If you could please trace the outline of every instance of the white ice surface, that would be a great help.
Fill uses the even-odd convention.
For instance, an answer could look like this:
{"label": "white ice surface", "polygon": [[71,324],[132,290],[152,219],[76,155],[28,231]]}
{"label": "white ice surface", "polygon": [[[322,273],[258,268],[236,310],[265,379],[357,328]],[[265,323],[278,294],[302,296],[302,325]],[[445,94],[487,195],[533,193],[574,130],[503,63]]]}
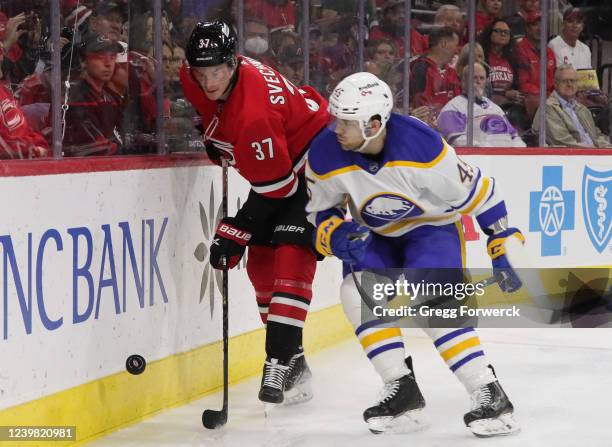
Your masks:
{"label": "white ice surface", "polygon": [[419,333],[405,336],[407,350],[413,357],[417,379],[427,402],[426,414],[431,426],[422,432],[399,435],[371,435],[362,420],[362,411],[374,401],[381,386],[380,381],[354,339],[308,357],[314,376],[314,400],[300,406],[275,408],[268,418],[264,418],[262,405],[257,399],[259,376],[231,387],[229,421],[225,427],[214,431],[206,430],[201,423],[201,413],[205,408],[219,409],[221,405],[220,393],[162,413],[141,423],[116,432],[88,445],[95,446],[143,446],[272,447],[387,446],[391,447],[440,446],[480,447],[484,446],[557,447],[612,447],[612,420],[610,406],[612,398],[612,329],[481,329],[480,333],[489,361],[494,365],[503,386],[515,406],[515,416],[523,429],[518,435],[485,440],[475,438],[463,424],[462,417],[469,405],[467,393],[443,363],[430,340]]}

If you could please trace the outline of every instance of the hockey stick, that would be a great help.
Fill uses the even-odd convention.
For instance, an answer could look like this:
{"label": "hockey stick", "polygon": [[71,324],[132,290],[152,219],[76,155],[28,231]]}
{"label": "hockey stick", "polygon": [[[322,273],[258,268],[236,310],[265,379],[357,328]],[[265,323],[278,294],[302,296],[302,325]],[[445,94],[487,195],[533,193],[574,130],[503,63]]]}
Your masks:
{"label": "hockey stick", "polygon": [[[203,412],[202,417],[202,422],[205,428],[210,429],[215,429],[221,427],[226,424],[228,416],[228,280],[227,257],[222,260],[224,266],[222,273],[222,309],[223,327],[222,331],[223,345],[223,404],[221,410],[214,410],[208,409]],[[228,213],[228,170],[227,161],[223,158],[222,165],[222,218],[227,217]]]}
{"label": "hockey stick", "polygon": [[[367,292],[363,288],[351,264],[349,266],[353,281],[362,300],[371,311],[374,312],[374,308],[379,306],[373,298],[369,296]],[[491,276],[475,283],[472,283],[475,287],[479,285],[483,287],[483,288],[498,283],[499,279],[494,276]],[[447,301],[448,297],[442,297],[442,300],[434,298],[429,301],[427,306],[434,307],[442,304]],[[393,317],[383,316],[378,318],[386,323],[397,321],[405,317]],[[413,306],[417,309],[427,304],[421,304]]]}

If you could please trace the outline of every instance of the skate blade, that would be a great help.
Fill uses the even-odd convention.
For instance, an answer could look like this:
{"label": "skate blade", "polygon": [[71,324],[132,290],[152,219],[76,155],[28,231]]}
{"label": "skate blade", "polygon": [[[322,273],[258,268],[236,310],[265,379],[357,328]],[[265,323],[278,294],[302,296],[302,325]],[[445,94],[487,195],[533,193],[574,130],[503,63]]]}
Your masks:
{"label": "skate blade", "polygon": [[429,425],[424,413],[424,409],[417,409],[402,414],[396,417],[382,417],[370,418],[367,422],[369,430],[375,434],[401,434],[417,432],[428,427]]}
{"label": "skate blade", "polygon": [[266,418],[266,419],[270,417],[273,411],[275,411],[275,408],[280,406],[283,404],[279,404],[264,402],[263,404],[264,418]]}
{"label": "skate blade", "polygon": [[520,431],[520,427],[513,417],[512,413],[508,413],[502,415],[497,418],[486,419],[474,421],[470,423],[469,427],[475,436],[481,438],[510,435]]}
{"label": "skate blade", "polygon": [[311,400],[313,398],[313,394],[311,386],[308,380],[301,383],[296,384],[291,390],[285,391],[283,405],[288,406],[304,403]]}

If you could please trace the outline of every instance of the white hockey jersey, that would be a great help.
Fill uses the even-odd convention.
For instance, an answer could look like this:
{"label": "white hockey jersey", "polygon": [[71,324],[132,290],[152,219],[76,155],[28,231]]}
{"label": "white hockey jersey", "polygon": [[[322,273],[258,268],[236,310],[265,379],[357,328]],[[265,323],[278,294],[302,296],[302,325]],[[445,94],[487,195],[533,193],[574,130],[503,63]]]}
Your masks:
{"label": "white hockey jersey", "polygon": [[334,133],[328,129],[323,130],[312,143],[309,153],[306,173],[310,200],[306,208],[310,220],[315,226],[332,215],[344,216],[345,206],[348,202],[352,218],[367,226],[373,231],[384,236],[397,237],[423,225],[444,225],[458,221],[461,214],[486,215],[485,221],[494,221],[506,214],[505,206],[497,193],[494,179],[483,175],[478,168],[470,165],[459,158],[452,147],[443,140],[439,134],[415,118],[393,114],[387,124],[387,134],[383,151],[375,157],[343,150],[337,141]]}

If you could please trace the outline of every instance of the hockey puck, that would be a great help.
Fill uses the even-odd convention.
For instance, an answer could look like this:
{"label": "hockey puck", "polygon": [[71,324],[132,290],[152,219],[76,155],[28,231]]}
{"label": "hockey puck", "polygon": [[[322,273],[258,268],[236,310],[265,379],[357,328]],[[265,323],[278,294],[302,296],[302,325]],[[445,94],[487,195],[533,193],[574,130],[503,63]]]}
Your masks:
{"label": "hockey puck", "polygon": [[133,354],[129,356],[126,361],[126,369],[129,373],[133,375],[138,375],[145,371],[146,366],[146,362],[144,358],[140,355]]}

